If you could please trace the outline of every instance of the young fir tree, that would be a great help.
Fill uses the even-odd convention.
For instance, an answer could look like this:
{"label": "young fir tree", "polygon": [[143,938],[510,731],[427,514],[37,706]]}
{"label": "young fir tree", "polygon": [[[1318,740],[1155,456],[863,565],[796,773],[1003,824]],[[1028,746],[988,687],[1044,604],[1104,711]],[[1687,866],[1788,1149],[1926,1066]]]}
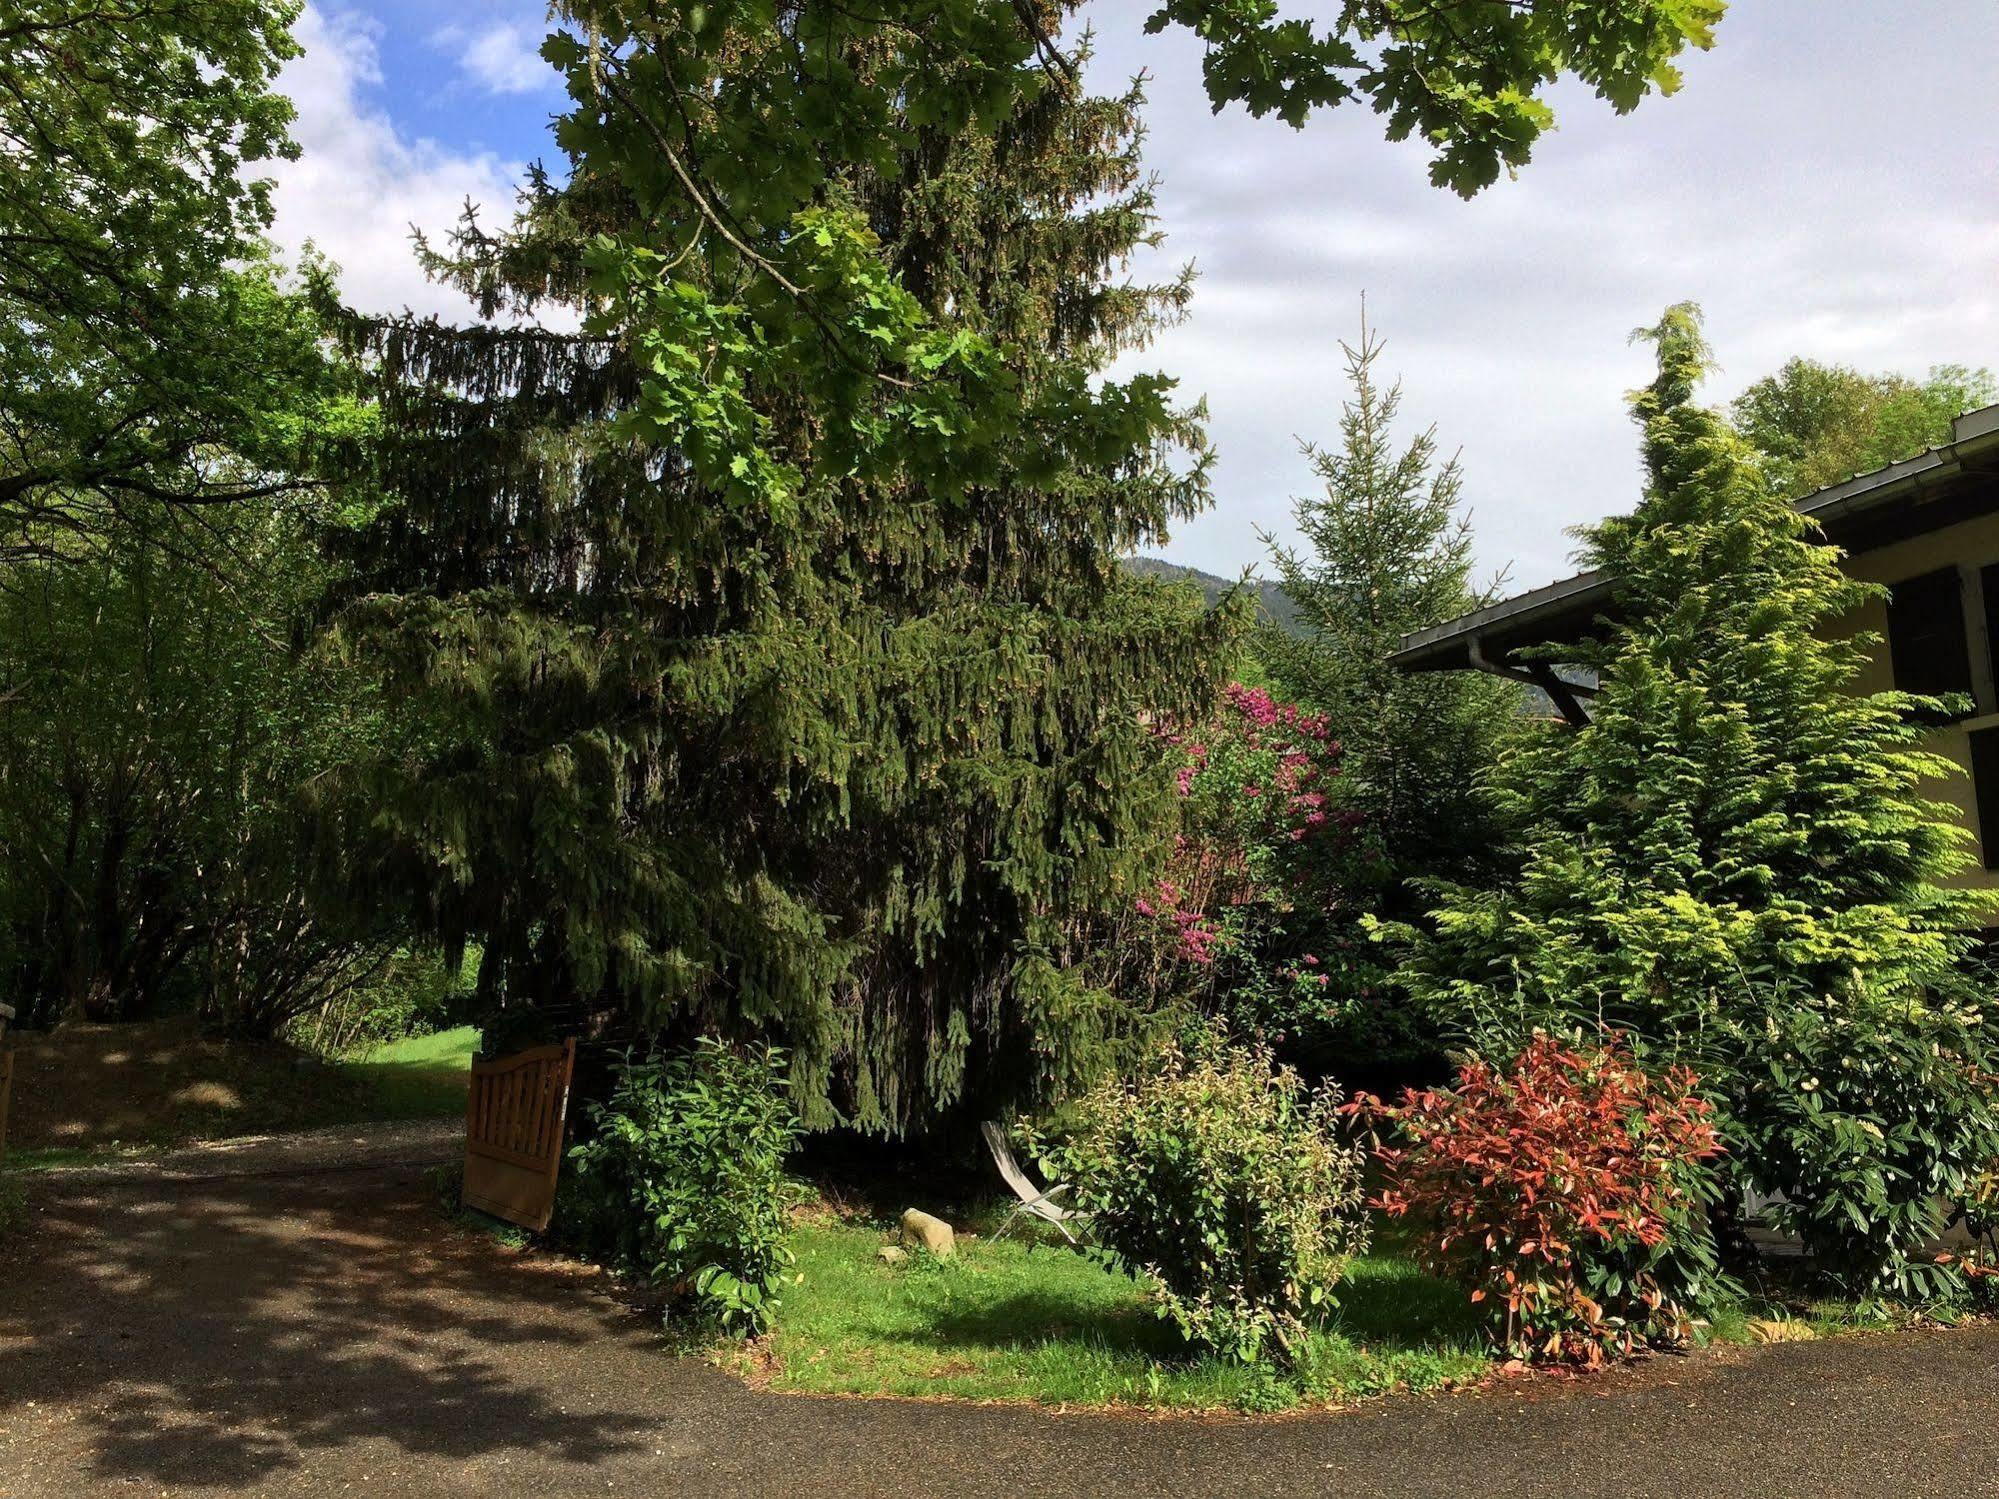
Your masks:
{"label": "young fir tree", "polygon": [[1264,629],[1258,650],[1279,690],[1321,712],[1340,751],[1340,774],[1328,787],[1340,815],[1341,835],[1320,845],[1300,870],[1313,877],[1293,891],[1285,926],[1293,966],[1310,953],[1309,977],[1323,986],[1300,1007],[1281,1006],[1278,1018],[1303,1064],[1383,1087],[1425,1069],[1442,1048],[1434,1027],[1414,1006],[1362,927],[1365,919],[1404,919],[1422,908],[1417,878],[1468,876],[1483,863],[1498,836],[1481,783],[1517,713],[1517,688],[1484,674],[1403,674],[1388,660],[1406,633],[1460,615],[1485,600],[1472,581],[1472,538],[1460,505],[1463,474],[1455,458],[1440,463],[1434,429],[1397,442],[1401,384],[1381,385],[1375,374],[1383,343],[1363,319],[1358,345],[1343,344],[1351,387],[1336,448],[1304,447],[1323,489],[1293,502],[1303,548],[1272,547],[1281,588],[1296,610],[1296,630]]}
{"label": "young fir tree", "polygon": [[1456,1017],[1482,1017],[1516,1039],[1533,1022],[1609,1024],[1665,1047],[1691,1045],[1710,1027],[1735,1023],[1760,995],[1808,996],[1845,1006],[1916,996],[1951,979],[1972,898],[1939,885],[1961,861],[1961,830],[1921,786],[1952,767],[1918,748],[1907,696],[1849,691],[1872,640],[1828,628],[1870,596],[1771,483],[1748,446],[1723,417],[1692,399],[1709,361],[1696,307],[1678,305],[1644,335],[1658,345],[1658,378],[1633,398],[1650,483],[1638,511],[1589,531],[1586,559],[1617,580],[1617,621],[1581,657],[1601,675],[1586,729],[1548,728],[1506,759],[1496,779],[1502,809],[1517,830],[1519,869],[1496,889],[1447,888],[1418,949],[1414,983]]}
{"label": "young fir tree", "polygon": [[358,804],[372,855],[355,874],[415,906],[448,943],[477,942],[489,1007],[617,1007],[646,1027],[769,1036],[791,1049],[795,1100],[810,1123],[905,1129],[972,1089],[1059,1084],[1091,1068],[1126,1018],[1075,935],[1134,898],[1171,826],[1174,787],[1151,723],[1197,719],[1211,701],[1235,623],[1123,572],[1118,559],[1205,503],[1204,465],[1168,461],[1200,438],[1159,377],[1102,380],[1103,368],[1180,308],[1188,287],[1129,284],[1119,268],[1154,236],[1152,191],[1139,166],[1138,93],[1093,98],[1078,85],[1080,54],[1043,52],[1010,8],[942,6],[926,27],[827,7],[681,7],[568,5],[575,32],[549,42],[575,104],[556,126],[568,171],[533,177],[513,227],[494,236],[468,221],[434,270],[481,300],[488,322],[357,325],[379,368],[384,434],[376,459],[390,503],[363,548],[364,588],[340,628],[388,671],[429,748],[377,767]]}
{"label": "young fir tree", "polygon": [[1470,522],[1461,509],[1462,471],[1455,457],[1440,464],[1434,427],[1397,446],[1395,426],[1403,392],[1399,381],[1383,388],[1374,374],[1384,343],[1363,321],[1358,346],[1342,343],[1352,394],[1342,408],[1338,448],[1304,447],[1323,490],[1294,501],[1293,516],[1306,548],[1272,546],[1281,589],[1296,607],[1299,632],[1268,630],[1259,645],[1265,664],[1285,694],[1323,711],[1343,749],[1342,797],[1365,818],[1369,838],[1394,867],[1389,877],[1464,871],[1489,844],[1492,830],[1477,783],[1494,760],[1500,737],[1515,715],[1517,688],[1482,673],[1401,673],[1388,660],[1408,633],[1464,614],[1490,600],[1492,589],[1474,585]]}

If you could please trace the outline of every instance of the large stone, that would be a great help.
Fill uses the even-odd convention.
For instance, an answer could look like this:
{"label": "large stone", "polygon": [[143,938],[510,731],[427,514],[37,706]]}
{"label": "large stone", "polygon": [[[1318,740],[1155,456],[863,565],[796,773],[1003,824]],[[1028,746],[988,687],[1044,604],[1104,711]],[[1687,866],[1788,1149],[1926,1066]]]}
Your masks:
{"label": "large stone", "polygon": [[942,1219],[916,1209],[905,1210],[901,1218],[903,1242],[909,1248],[922,1250],[937,1258],[949,1258],[955,1253],[955,1235],[952,1226]]}

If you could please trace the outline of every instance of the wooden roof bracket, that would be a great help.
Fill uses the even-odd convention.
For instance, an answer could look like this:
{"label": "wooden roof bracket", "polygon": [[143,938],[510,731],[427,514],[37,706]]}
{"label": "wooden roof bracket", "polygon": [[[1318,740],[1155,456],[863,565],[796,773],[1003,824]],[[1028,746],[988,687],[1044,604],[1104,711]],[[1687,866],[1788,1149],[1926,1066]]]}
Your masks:
{"label": "wooden roof bracket", "polygon": [[1469,660],[1475,668],[1486,673],[1537,687],[1547,694],[1570,726],[1577,729],[1587,727],[1591,720],[1581,699],[1595,695],[1595,689],[1560,677],[1548,663],[1538,661],[1517,665],[1502,658],[1495,660],[1485,653],[1483,640],[1474,634],[1468,642]]}

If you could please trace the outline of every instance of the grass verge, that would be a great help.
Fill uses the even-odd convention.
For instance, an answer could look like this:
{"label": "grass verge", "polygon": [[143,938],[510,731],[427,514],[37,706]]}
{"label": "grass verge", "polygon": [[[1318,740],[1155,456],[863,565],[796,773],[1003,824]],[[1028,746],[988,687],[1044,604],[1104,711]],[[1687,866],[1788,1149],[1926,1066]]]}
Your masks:
{"label": "grass verge", "polygon": [[[721,1344],[714,1356],[759,1383],[783,1391],[1185,1410],[1274,1411],[1298,1405],[1339,1405],[1399,1390],[1422,1392],[1478,1383],[1499,1369],[1481,1318],[1461,1289],[1424,1274],[1388,1237],[1350,1266],[1328,1325],[1312,1333],[1296,1372],[1280,1375],[1190,1351],[1157,1316],[1135,1280],[1061,1244],[960,1236],[958,1255],[942,1262],[922,1255],[888,1265],[877,1254],[895,1236],[885,1224],[841,1219],[822,1208],[793,1234],[796,1263],[772,1332],[753,1345]],[[1826,1337],[1954,1319],[1939,1309],[1896,1308],[1811,1297],[1780,1265],[1753,1295],[1716,1311],[1700,1342],[1741,1345]]]}
{"label": "grass verge", "polygon": [[1424,1391],[1477,1381],[1494,1367],[1464,1296],[1392,1254],[1373,1254],[1354,1263],[1338,1290],[1340,1306],[1327,1326],[1313,1334],[1296,1373],[1282,1376],[1189,1351],[1169,1325],[1158,1320],[1136,1281],[1064,1246],[961,1238],[958,1256],[943,1262],[920,1256],[902,1265],[882,1264],[876,1254],[890,1236],[880,1227],[834,1222],[802,1224],[793,1241],[798,1258],[774,1331],[753,1350],[723,1353],[774,1389],[798,1391],[1024,1401],[1055,1405],[1135,1405],[1174,1409],[1277,1410],[1304,1403],[1341,1403],[1398,1389]]}
{"label": "grass verge", "polygon": [[368,1119],[389,1120],[438,1117],[465,1110],[470,1065],[479,1045],[480,1032],[472,1026],[404,1039],[372,1049],[358,1058],[334,1064],[340,1072],[352,1080],[366,1103]]}

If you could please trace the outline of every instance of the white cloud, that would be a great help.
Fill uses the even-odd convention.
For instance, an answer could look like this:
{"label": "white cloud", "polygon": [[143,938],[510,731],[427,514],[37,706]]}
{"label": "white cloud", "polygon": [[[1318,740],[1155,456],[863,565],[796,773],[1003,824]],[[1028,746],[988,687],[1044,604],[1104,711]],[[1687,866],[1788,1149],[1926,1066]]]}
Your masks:
{"label": "white cloud", "polygon": [[[1999,184],[1983,144],[1999,134],[1999,92],[1990,88],[1988,54],[1964,41],[1989,29],[1989,0],[1914,0],[1882,7],[1779,0],[1733,6],[1713,54],[1690,60],[1684,92],[1620,118],[1573,86],[1556,100],[1562,123],[1521,176],[1466,204],[1427,185],[1422,149],[1381,140],[1381,120],[1361,107],[1338,110],[1299,130],[1207,108],[1192,37],[1140,35],[1155,0],[1091,0],[1103,84],[1153,71],[1147,162],[1161,173],[1166,265],[1196,258],[1202,273],[1192,317],[1128,367],[1161,367],[1210,400],[1218,449],[1217,509],[1183,529],[1169,555],[1228,574],[1264,558],[1255,528],[1288,531],[1288,498],[1309,482],[1292,438],[1334,436],[1342,390],[1338,338],[1353,334],[1363,291],[1389,346],[1385,364],[1405,375],[1408,430],[1435,422],[1445,447],[1462,446],[1483,558],[1529,586],[1566,571],[1566,528],[1634,503],[1639,470],[1623,393],[1649,376],[1647,353],[1626,335],[1679,298],[1703,301],[1725,370],[1708,393],[1722,400],[1793,353],[1915,373],[1941,362],[1999,364]],[[280,169],[278,236],[291,250],[310,237],[343,265],[347,296],[363,309],[463,313],[463,300],[426,282],[409,252],[409,225],[446,231],[469,197],[497,224],[510,210],[517,165],[404,134],[384,111],[371,23],[314,6],[297,26],[307,54],[285,71],[305,159]],[[514,25],[457,33],[470,72],[502,90],[526,74],[531,28],[516,14]],[[471,55],[495,36],[484,67]]]}
{"label": "white cloud", "polygon": [[1732,6],[1712,54],[1690,59],[1685,90],[1621,118],[1571,84],[1555,100],[1561,123],[1520,176],[1467,203],[1427,185],[1421,147],[1382,141],[1380,119],[1359,106],[1333,111],[1299,131],[1231,109],[1211,116],[1200,84],[1198,42],[1186,34],[1140,35],[1155,0],[1091,0],[1102,86],[1151,71],[1147,164],[1158,171],[1167,263],[1195,258],[1201,271],[1191,318],[1123,368],[1163,368],[1211,402],[1218,506],[1177,534],[1169,556],[1228,575],[1265,557],[1255,528],[1289,532],[1289,498],[1311,479],[1292,437],[1333,438],[1343,391],[1337,339],[1354,334],[1362,292],[1389,347],[1383,363],[1404,375],[1407,431],[1435,422],[1445,447],[1462,446],[1482,558],[1531,586],[1568,571],[1566,529],[1637,501],[1636,442],[1622,394],[1649,376],[1649,354],[1626,336],[1681,298],[1703,302],[1723,369],[1706,394],[1722,401],[1793,353],[1916,374],[1937,363],[1999,364],[1999,181],[1981,144],[1999,134],[1999,93],[1990,89],[1988,57],[1966,39],[1990,33],[1990,0],[1912,0],[1881,7],[1778,0]]}
{"label": "white cloud", "polygon": [[528,94],[554,86],[559,76],[538,53],[545,32],[523,25],[499,22],[473,34],[459,27],[447,28],[436,37],[441,45],[458,48],[460,66],[483,88],[494,94]]}
{"label": "white cloud", "polygon": [[520,168],[484,152],[455,151],[432,140],[406,138],[369,96],[382,80],[376,48],[377,26],[364,18],[308,6],[294,29],[305,53],[286,67],[278,85],[298,107],[293,133],[302,150],[300,161],[277,164],[275,237],[291,256],[309,239],[341,267],[341,290],[351,304],[368,312],[402,310],[462,317],[469,309],[464,297],[429,282],[415,262],[410,241],[412,225],[438,237],[455,223],[466,201],[481,205],[490,224],[510,213]]}

